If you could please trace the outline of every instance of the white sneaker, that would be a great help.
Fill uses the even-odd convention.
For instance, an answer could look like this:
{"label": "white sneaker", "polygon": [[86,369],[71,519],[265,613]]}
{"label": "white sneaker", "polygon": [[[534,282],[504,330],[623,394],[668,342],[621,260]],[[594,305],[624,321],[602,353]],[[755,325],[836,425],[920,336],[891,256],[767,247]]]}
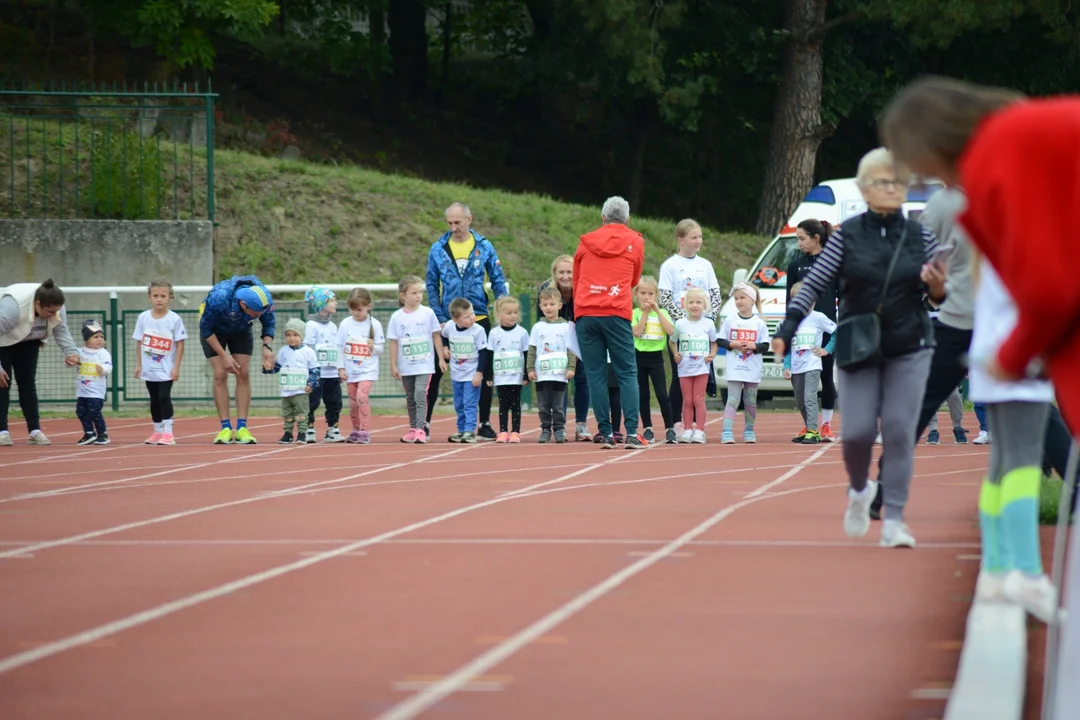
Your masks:
{"label": "white sneaker", "polygon": [[706,433],[702,430],[693,430],[691,442],[695,444],[706,444]]}
{"label": "white sneaker", "polygon": [[317,442],[317,435],[315,430],[313,427],[309,427],[305,433],[304,442],[308,444],[313,444]]}
{"label": "white sneaker", "polygon": [[980,445],[986,445],[991,444],[991,437],[989,431],[980,431],[976,438],[972,442],[973,444]]}
{"label": "white sneaker", "polygon": [[332,427],[328,429],[323,441],[324,443],[340,443],[345,442],[346,438],[340,434],[339,427]]}
{"label": "white sneaker", "polygon": [[1022,607],[1029,613],[1043,622],[1050,623],[1058,611],[1058,600],[1056,588],[1045,574],[1035,577],[1029,576],[1017,570],[1012,570],[1005,577],[1002,586],[1002,593],[1005,599]]}
{"label": "white sneaker", "polygon": [[0,431],[0,446],[12,446],[13,444],[9,431]]}
{"label": "white sneaker", "polygon": [[51,441],[41,430],[34,430],[29,437],[29,444],[34,445],[52,445]]}
{"label": "white sneaker", "polygon": [[985,602],[1004,602],[1005,598],[1003,594],[1003,586],[1006,573],[992,573],[984,571],[980,571],[977,580],[975,590],[975,600]]}
{"label": "white sneaker", "polygon": [[683,444],[687,444],[692,442],[694,434],[692,430],[684,430],[679,437],[678,443]]}
{"label": "white sneaker", "polygon": [[870,525],[869,509],[876,495],[877,481],[868,480],[866,488],[860,493],[855,492],[852,488],[848,488],[848,505],[844,517],[844,531],[850,537],[862,537],[868,532]]}
{"label": "white sneaker", "polygon": [[895,548],[903,547],[910,548],[915,547],[916,541],[904,522],[897,520],[887,519],[883,522],[880,543],[880,547]]}

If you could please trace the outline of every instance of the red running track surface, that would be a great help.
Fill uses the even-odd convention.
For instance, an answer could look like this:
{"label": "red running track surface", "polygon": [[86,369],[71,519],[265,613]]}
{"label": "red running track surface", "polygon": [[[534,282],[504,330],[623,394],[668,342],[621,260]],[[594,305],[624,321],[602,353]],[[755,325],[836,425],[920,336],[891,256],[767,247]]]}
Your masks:
{"label": "red running track surface", "polygon": [[213,446],[214,420],[177,420],[177,447],[142,447],[148,423],[116,419],[109,447],[75,447],[76,422],[46,422],[53,447],[29,447],[16,427],[16,447],[0,449],[0,718],[130,719],[251,718],[729,718],[739,720],[927,720],[941,717],[955,671],[978,564],[977,490],[988,454],[979,446],[919,446],[907,519],[920,544],[916,550],[879,549],[877,523],[866,538],[851,541],[841,530],[846,484],[839,445],[800,446],[788,441],[800,425],[792,414],[761,414],[756,445],[721,446],[714,412],[707,445],[654,446],[644,451],[603,451],[590,443],[538,446],[533,415],[520,445],[447,445],[453,419],[438,416],[428,446],[401,445],[404,418],[377,417],[373,445],[278,446],[279,422],[267,417],[251,421],[259,446]]}

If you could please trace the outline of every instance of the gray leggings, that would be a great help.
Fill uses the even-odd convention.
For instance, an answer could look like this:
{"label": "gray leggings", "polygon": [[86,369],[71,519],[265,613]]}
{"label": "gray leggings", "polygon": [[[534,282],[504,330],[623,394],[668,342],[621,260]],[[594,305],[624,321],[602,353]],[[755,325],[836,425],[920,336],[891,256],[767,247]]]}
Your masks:
{"label": "gray leggings", "polygon": [[[962,427],[963,417],[963,401],[959,389],[954,388],[946,400],[946,404],[948,408],[953,428],[958,428]],[[931,417],[927,427],[929,432],[939,431],[937,413],[935,412]]]}
{"label": "gray leggings", "polygon": [[1042,467],[1044,437],[1050,411],[1049,403],[1029,402],[1007,402],[986,405],[990,430],[992,438],[988,479],[998,485],[1008,473],[1022,467]]}
{"label": "gray leggings", "polygon": [[888,359],[881,365],[851,371],[840,369],[839,398],[843,420],[842,453],[851,488],[858,492],[865,489],[880,418],[883,449],[881,473],[886,519],[902,520],[904,508],[908,499],[914,461],[915,433],[923,399],[923,392],[912,392],[912,388],[925,388],[933,351],[928,349]]}
{"label": "gray leggings", "polygon": [[818,398],[821,370],[811,370],[804,373],[792,374],[791,379],[793,387],[796,406],[803,417],[805,426],[808,431],[814,432],[818,431]]}
{"label": "gray leggings", "polygon": [[432,376],[431,374],[402,376],[402,381],[406,396],[407,408],[409,417],[410,429],[424,429],[427,415],[427,388]]}

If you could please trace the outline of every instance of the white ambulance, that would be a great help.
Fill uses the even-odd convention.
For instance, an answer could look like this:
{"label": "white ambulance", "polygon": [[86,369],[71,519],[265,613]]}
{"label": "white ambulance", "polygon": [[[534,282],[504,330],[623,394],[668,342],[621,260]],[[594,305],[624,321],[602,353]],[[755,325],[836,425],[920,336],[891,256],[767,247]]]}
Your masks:
{"label": "white ambulance", "polygon": [[[762,314],[771,335],[782,321],[786,311],[786,270],[799,253],[795,234],[798,223],[808,219],[824,220],[834,227],[868,209],[854,178],[827,180],[812,188],[779,233],[760,255],[751,269],[740,268],[733,273],[732,285],[747,281],[757,287],[762,299]],[[774,361],[773,354],[769,351],[764,357],[764,375],[759,390],[759,398],[766,399],[773,395],[792,395],[791,383],[783,378],[782,364]],[[935,180],[910,188],[902,209],[907,217],[917,219],[932,194],[945,186]],[[726,402],[726,359],[722,348],[714,360],[717,386]],[[733,301],[729,296],[718,314],[718,323],[722,324],[727,315],[737,312]]]}

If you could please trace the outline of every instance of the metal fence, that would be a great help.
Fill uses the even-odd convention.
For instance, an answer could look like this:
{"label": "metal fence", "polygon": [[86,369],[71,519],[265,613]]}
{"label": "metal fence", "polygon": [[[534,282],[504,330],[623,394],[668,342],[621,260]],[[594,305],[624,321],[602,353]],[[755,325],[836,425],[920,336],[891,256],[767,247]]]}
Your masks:
{"label": "metal fence", "polygon": [[14,86],[0,84],[0,217],[15,219],[65,219],[186,220],[215,218],[214,183],[214,92],[185,84],[54,83],[49,85],[24,83]]}
{"label": "metal fence", "polygon": [[[145,382],[134,378],[135,358],[138,346],[132,335],[141,310],[120,310],[116,300],[108,310],[67,311],[67,322],[77,346],[83,346],[80,329],[86,320],[93,318],[101,322],[106,334],[106,345],[113,357],[114,369],[110,378],[106,405],[118,411],[123,404],[149,402]],[[173,387],[172,400],[181,403],[213,403],[213,376],[210,364],[204,357],[199,341],[198,310],[173,310],[182,318],[189,337],[185,342],[179,381]],[[49,341],[39,357],[36,383],[40,402],[44,404],[74,406],[77,369],[66,366],[61,352],[55,342]],[[274,401],[280,399],[278,375],[262,374],[260,346],[257,341],[250,368],[253,401]],[[401,383],[391,377],[389,360],[384,355],[380,363],[379,377],[369,396],[373,399],[405,399]],[[283,341],[285,324],[292,318],[308,319],[303,307],[289,308],[287,302],[275,303],[278,340],[274,344],[278,348]],[[396,302],[377,302],[371,312],[385,327],[397,306]],[[522,312],[521,325],[531,329],[533,297],[521,295]],[[444,398],[452,396],[448,372],[443,379],[440,396]],[[230,378],[230,398],[236,379]],[[259,325],[257,320],[252,329],[257,333]],[[531,396],[527,394],[524,399],[528,404]],[[15,383],[13,393],[18,391]]]}

